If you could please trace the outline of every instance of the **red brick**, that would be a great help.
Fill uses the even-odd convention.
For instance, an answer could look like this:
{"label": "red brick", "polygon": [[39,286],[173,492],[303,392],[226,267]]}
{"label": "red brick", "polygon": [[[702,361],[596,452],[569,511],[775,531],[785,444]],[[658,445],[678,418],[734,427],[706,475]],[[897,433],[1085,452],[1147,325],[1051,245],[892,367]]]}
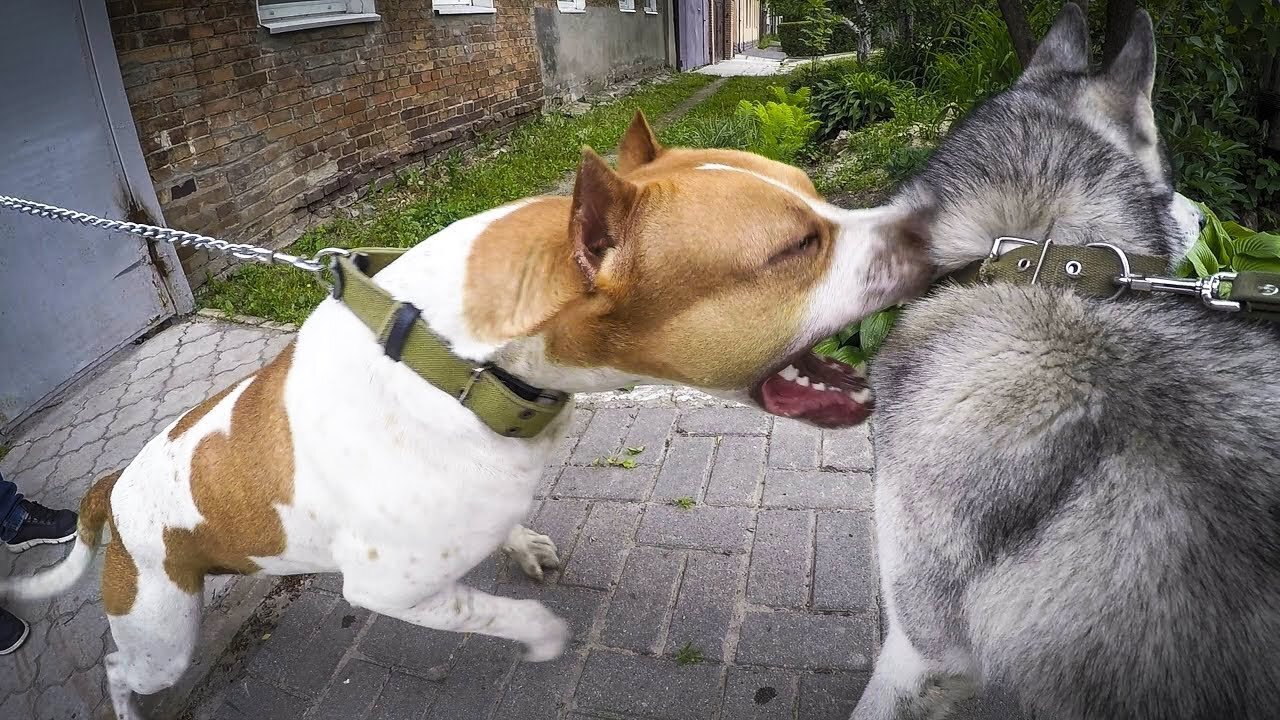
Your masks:
{"label": "red brick", "polygon": [[[515,10],[472,25],[440,19],[418,0],[378,0],[383,23],[337,27],[271,38],[258,25],[254,2],[236,0],[184,3],[179,0],[107,0],[122,72],[149,169],[157,183],[182,180],[198,168],[199,191],[165,206],[166,218],[178,225],[243,241],[288,242],[332,202],[348,203],[369,183],[386,182],[394,169],[461,142],[477,129],[508,128],[517,117],[539,109],[543,92],[530,16],[533,0],[514,0]],[[182,260],[188,274],[202,282],[201,266],[219,271],[221,261],[197,253]],[[168,148],[158,147],[159,133],[166,133]]]}

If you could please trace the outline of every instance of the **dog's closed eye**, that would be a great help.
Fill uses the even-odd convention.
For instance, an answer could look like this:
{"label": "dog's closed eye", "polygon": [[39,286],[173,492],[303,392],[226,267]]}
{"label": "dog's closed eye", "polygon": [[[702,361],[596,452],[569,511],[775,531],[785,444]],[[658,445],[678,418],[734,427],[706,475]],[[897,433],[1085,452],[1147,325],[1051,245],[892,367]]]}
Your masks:
{"label": "dog's closed eye", "polygon": [[768,264],[772,265],[815,252],[821,245],[822,238],[818,232],[812,232],[776,253],[769,259]]}

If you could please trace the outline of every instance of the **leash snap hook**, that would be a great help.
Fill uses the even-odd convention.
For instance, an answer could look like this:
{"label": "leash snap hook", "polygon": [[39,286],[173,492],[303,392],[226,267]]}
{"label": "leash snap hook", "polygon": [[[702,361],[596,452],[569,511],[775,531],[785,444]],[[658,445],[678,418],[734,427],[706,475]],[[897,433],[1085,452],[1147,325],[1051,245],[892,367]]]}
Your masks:
{"label": "leash snap hook", "polygon": [[1210,308],[1230,312],[1238,312],[1241,308],[1241,303],[1223,298],[1221,292],[1223,282],[1230,283],[1236,279],[1238,273],[1223,271],[1203,279],[1199,283],[1200,296],[1203,303]]}

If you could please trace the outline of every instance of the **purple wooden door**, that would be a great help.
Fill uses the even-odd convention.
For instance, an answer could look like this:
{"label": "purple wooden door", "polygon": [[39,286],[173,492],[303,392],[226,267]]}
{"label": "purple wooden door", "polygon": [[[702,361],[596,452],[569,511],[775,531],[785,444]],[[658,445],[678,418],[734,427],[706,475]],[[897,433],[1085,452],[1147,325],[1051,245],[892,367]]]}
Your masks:
{"label": "purple wooden door", "polygon": [[707,9],[707,0],[676,0],[678,12],[678,26],[679,62],[681,70],[692,70],[710,63],[707,29],[708,16]]}

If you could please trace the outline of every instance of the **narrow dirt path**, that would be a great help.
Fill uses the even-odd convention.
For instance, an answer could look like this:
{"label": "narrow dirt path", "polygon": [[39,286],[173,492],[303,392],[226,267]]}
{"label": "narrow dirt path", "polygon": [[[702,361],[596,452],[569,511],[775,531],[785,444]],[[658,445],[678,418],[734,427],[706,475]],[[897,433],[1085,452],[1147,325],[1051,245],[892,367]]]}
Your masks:
{"label": "narrow dirt path", "polygon": [[[691,95],[669,112],[656,120],[651,120],[651,125],[655,132],[659,132],[675,123],[692,109],[714,94],[726,82],[727,78],[719,78]],[[548,192],[552,195],[568,195],[572,193],[576,176],[576,171],[571,171]],[[605,155],[605,159],[611,164],[617,161],[616,149]]]}

